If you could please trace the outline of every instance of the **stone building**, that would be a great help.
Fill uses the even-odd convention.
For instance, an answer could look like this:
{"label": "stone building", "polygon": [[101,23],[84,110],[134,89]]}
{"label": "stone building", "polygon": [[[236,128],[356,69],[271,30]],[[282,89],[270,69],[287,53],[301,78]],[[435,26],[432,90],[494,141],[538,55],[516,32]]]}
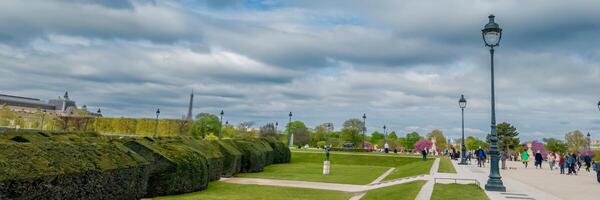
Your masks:
{"label": "stone building", "polygon": [[99,108],[97,112],[91,112],[87,110],[87,106],[85,105],[80,108],[77,107],[76,102],[70,99],[68,92],[65,92],[64,96],[56,99],[51,99],[46,102],[39,99],[34,98],[0,94],[0,107],[7,107],[12,110],[16,112],[33,113],[41,111],[45,111],[46,113],[59,115],[60,116],[67,116],[84,113],[87,115],[101,117],[101,112]]}

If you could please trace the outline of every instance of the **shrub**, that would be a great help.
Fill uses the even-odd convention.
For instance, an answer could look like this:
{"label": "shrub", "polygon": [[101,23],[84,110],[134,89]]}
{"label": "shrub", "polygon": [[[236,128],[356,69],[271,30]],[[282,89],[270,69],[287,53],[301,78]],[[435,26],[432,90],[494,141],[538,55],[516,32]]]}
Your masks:
{"label": "shrub", "polygon": [[213,140],[215,141],[210,141],[212,144],[218,147],[221,153],[224,157],[225,158],[223,164],[223,171],[222,175],[226,177],[229,177],[234,175],[240,172],[242,158],[242,154],[237,148],[235,145],[229,142],[225,142],[221,140]]}
{"label": "shrub", "polygon": [[40,143],[19,143],[13,142],[0,145],[0,199],[139,199],[145,195],[148,171],[147,167],[149,163],[139,156],[121,145],[113,143],[99,143],[95,144],[81,143],[44,142]]}
{"label": "shrub", "polygon": [[262,140],[266,141],[270,146],[273,150],[273,163],[277,164],[280,163],[289,163],[291,160],[291,152],[288,146],[285,144],[273,138],[263,138]]}
{"label": "shrub", "polygon": [[147,186],[147,195],[144,197],[152,197],[165,195],[178,194],[202,190],[208,186],[208,164],[206,158],[200,153],[192,148],[180,143],[163,143],[146,138],[131,140],[125,143],[126,146],[142,156],[147,160],[151,162],[150,175]]}
{"label": "shrub", "polygon": [[267,161],[266,151],[262,146],[248,140],[237,139],[239,140],[233,140],[233,142],[238,148],[242,153],[242,159],[240,172],[259,172],[263,170],[266,165]]}

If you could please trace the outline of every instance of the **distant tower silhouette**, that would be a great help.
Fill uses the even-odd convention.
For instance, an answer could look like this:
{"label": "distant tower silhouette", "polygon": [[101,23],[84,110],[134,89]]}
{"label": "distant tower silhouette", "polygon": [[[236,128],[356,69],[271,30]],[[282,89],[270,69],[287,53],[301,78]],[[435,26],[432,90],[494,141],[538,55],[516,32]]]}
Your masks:
{"label": "distant tower silhouette", "polygon": [[192,120],[193,118],[192,114],[193,100],[194,96],[193,89],[190,95],[190,98],[188,110],[187,120]]}
{"label": "distant tower silhouette", "polygon": [[68,91],[66,91],[64,95],[64,99],[68,100],[69,98]]}

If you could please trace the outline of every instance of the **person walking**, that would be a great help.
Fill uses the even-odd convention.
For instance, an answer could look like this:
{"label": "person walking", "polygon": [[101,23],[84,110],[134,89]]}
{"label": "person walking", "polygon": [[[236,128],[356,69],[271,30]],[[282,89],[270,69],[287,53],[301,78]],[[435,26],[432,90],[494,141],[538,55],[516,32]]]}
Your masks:
{"label": "person walking", "polygon": [[551,172],[553,170],[555,163],[555,154],[553,153],[549,153],[547,158]]}
{"label": "person walking", "polygon": [[521,154],[521,159],[526,169],[528,167],[528,163],[529,155],[527,151],[528,150],[523,150],[523,152]]}
{"label": "person walking", "polygon": [[592,161],[591,156],[587,153],[586,153],[583,159],[585,163],[586,167],[586,171],[589,172],[590,172],[591,163]]}
{"label": "person walking", "polygon": [[564,174],[565,164],[565,159],[564,155],[558,155],[559,157],[559,162],[560,174]]}
{"label": "person walking", "polygon": [[538,150],[535,155],[535,165],[536,169],[538,169],[538,165],[541,170],[542,168],[543,157],[542,154],[540,152],[540,150]]}
{"label": "person walking", "polygon": [[424,149],[421,151],[422,155],[422,159],[425,160],[427,159],[427,153],[426,149]]}
{"label": "person walking", "polygon": [[561,159],[562,155],[561,155],[558,153],[554,153],[555,157],[555,164],[557,164],[558,165]]}
{"label": "person walking", "polygon": [[484,164],[486,155],[485,151],[481,148],[481,145],[478,150],[477,150],[475,154],[476,154],[477,157],[478,167],[482,167],[486,165]]}
{"label": "person walking", "polygon": [[501,157],[502,169],[506,169],[506,161],[508,156],[506,152],[504,150],[501,154]]}

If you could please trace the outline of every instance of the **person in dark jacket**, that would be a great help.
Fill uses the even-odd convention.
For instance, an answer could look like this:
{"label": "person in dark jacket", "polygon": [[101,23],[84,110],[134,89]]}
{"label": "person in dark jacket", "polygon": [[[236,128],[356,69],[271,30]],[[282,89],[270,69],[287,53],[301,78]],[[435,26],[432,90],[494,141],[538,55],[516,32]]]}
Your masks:
{"label": "person in dark jacket", "polygon": [[543,157],[540,151],[538,150],[535,155],[535,166],[537,170],[538,167],[538,165],[541,170],[542,168]]}
{"label": "person in dark jacket", "polygon": [[484,162],[485,162],[486,154],[484,150],[480,147],[479,148],[475,153],[476,157],[477,155],[478,167],[481,167],[485,165]]}
{"label": "person in dark jacket", "polygon": [[590,155],[588,154],[586,154],[583,159],[585,163],[586,167],[586,171],[590,172],[590,170],[592,159]]}

